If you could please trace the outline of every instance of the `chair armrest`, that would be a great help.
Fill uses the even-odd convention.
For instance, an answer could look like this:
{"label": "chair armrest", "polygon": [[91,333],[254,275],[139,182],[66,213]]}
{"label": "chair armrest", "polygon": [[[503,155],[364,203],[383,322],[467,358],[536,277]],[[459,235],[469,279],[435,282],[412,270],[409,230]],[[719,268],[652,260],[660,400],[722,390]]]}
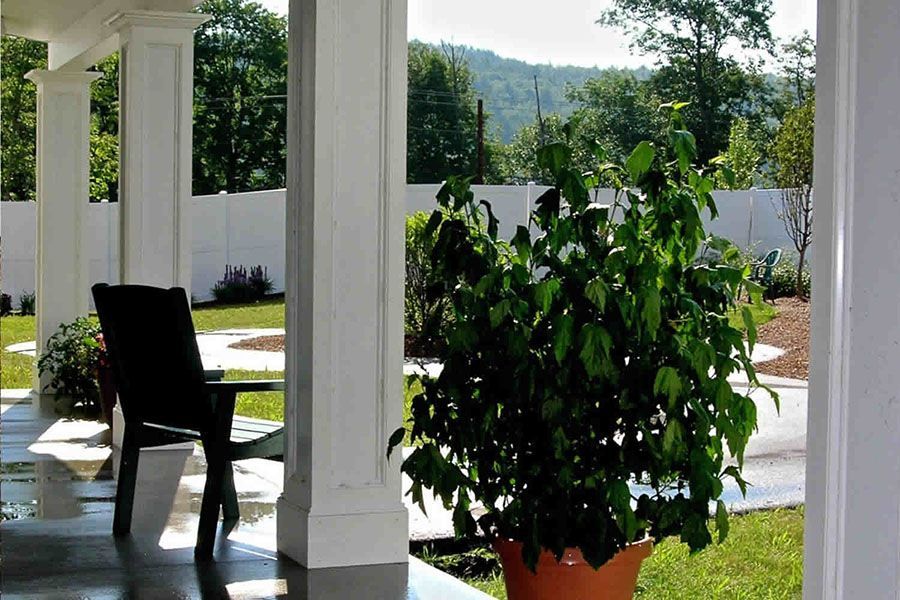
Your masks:
{"label": "chair armrest", "polygon": [[279,391],[284,391],[284,380],[245,380],[241,381],[206,381],[206,389],[211,393],[218,394],[250,392]]}

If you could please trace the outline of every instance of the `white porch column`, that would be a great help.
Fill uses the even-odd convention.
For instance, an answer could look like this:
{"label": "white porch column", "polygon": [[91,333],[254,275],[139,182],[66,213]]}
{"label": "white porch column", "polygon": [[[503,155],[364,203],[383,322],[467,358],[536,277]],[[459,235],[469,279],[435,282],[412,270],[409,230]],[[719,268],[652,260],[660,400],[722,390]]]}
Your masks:
{"label": "white porch column", "polygon": [[897,599],[900,588],[900,335],[900,153],[900,5],[894,0],[818,0],[817,106],[814,281],[806,492],[804,597],[808,599]]}
{"label": "white porch column", "polygon": [[182,286],[190,293],[191,273],[191,217],[190,213],[192,158],[193,30],[210,18],[201,14],[136,11],[117,14],[107,24],[120,35],[120,279],[122,283],[140,283],[162,286]]}
{"label": "white porch column", "polygon": [[[36,171],[37,214],[36,265],[36,337],[38,350],[42,353],[48,339],[62,323],[70,322],[88,313],[88,249],[84,241],[86,215],[89,199],[90,83],[99,77],[100,73],[32,70],[25,77],[37,84]],[[33,384],[36,391],[41,392],[49,381],[45,376],[43,382],[35,370]]]}
{"label": "white porch column", "polygon": [[290,38],[287,223],[287,358],[285,490],[278,504],[278,549],[309,568],[406,562],[408,553],[408,515],[401,501],[400,455],[389,463],[384,459],[388,437],[401,424],[402,394],[406,76],[406,0],[346,2],[339,0],[291,0]]}

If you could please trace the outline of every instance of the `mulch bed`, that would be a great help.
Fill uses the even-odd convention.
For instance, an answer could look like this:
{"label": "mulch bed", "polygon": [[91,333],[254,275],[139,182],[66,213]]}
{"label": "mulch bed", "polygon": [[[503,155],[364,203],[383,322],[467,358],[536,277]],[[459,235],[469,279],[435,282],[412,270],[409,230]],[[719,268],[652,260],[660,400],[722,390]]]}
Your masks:
{"label": "mulch bed", "polygon": [[[284,352],[285,348],[283,335],[269,335],[250,338],[229,345],[229,348],[273,352]],[[425,343],[415,336],[409,335],[405,335],[405,358],[427,358],[435,356],[433,349],[429,344]]]}
{"label": "mulch bed", "polygon": [[284,352],[284,335],[280,334],[276,335],[262,336],[246,339],[229,345],[229,348],[248,350],[254,350],[272,352]]}
{"label": "mulch bed", "polygon": [[764,374],[806,380],[808,379],[809,367],[810,305],[808,301],[797,298],[781,298],[775,301],[779,315],[758,328],[758,342],[785,349],[785,354],[778,358],[757,364],[757,371]]}
{"label": "mulch bed", "polygon": [[[776,359],[758,364],[758,372],[770,375],[806,380],[808,376],[810,318],[810,305],[808,301],[795,298],[782,298],[775,301],[779,315],[758,328],[758,342],[784,349],[786,354]],[[236,342],[228,347],[239,349],[279,352],[284,352],[284,335],[272,335],[252,338]],[[425,358],[435,354],[429,347],[414,336],[406,335],[405,340],[405,357],[410,358]]]}

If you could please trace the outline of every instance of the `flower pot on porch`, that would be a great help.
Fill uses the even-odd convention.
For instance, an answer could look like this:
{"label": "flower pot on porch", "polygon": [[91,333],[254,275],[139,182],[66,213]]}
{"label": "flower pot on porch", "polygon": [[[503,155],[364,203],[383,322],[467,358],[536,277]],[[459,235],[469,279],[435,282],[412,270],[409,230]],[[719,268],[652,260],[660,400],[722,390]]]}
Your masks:
{"label": "flower pot on porch", "polygon": [[498,538],[492,544],[500,556],[509,600],[555,600],[563,597],[570,600],[629,600],[633,598],[641,563],[652,552],[652,542],[650,538],[631,544],[598,569],[594,569],[586,562],[578,549],[568,547],[559,563],[550,551],[543,551],[538,560],[535,574],[529,570],[522,559],[522,543]]}
{"label": "flower pot on porch", "polygon": [[112,428],[113,424],[113,412],[117,399],[117,394],[112,369],[107,365],[101,363],[97,368],[97,379],[99,390],[101,408],[104,421]]}

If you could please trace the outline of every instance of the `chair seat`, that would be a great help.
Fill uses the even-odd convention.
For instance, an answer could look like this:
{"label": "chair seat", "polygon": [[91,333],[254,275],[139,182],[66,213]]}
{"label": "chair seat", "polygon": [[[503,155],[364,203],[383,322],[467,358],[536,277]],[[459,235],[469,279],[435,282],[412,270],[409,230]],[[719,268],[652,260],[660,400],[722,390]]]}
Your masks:
{"label": "chair seat", "polygon": [[[235,415],[232,421],[230,441],[228,449],[228,459],[233,460],[241,460],[249,458],[262,458],[274,460],[281,460],[283,455],[283,423]],[[141,445],[157,443],[163,444],[186,439],[201,440],[202,434],[196,431],[154,424],[144,424],[143,430],[156,440],[147,440]]]}

